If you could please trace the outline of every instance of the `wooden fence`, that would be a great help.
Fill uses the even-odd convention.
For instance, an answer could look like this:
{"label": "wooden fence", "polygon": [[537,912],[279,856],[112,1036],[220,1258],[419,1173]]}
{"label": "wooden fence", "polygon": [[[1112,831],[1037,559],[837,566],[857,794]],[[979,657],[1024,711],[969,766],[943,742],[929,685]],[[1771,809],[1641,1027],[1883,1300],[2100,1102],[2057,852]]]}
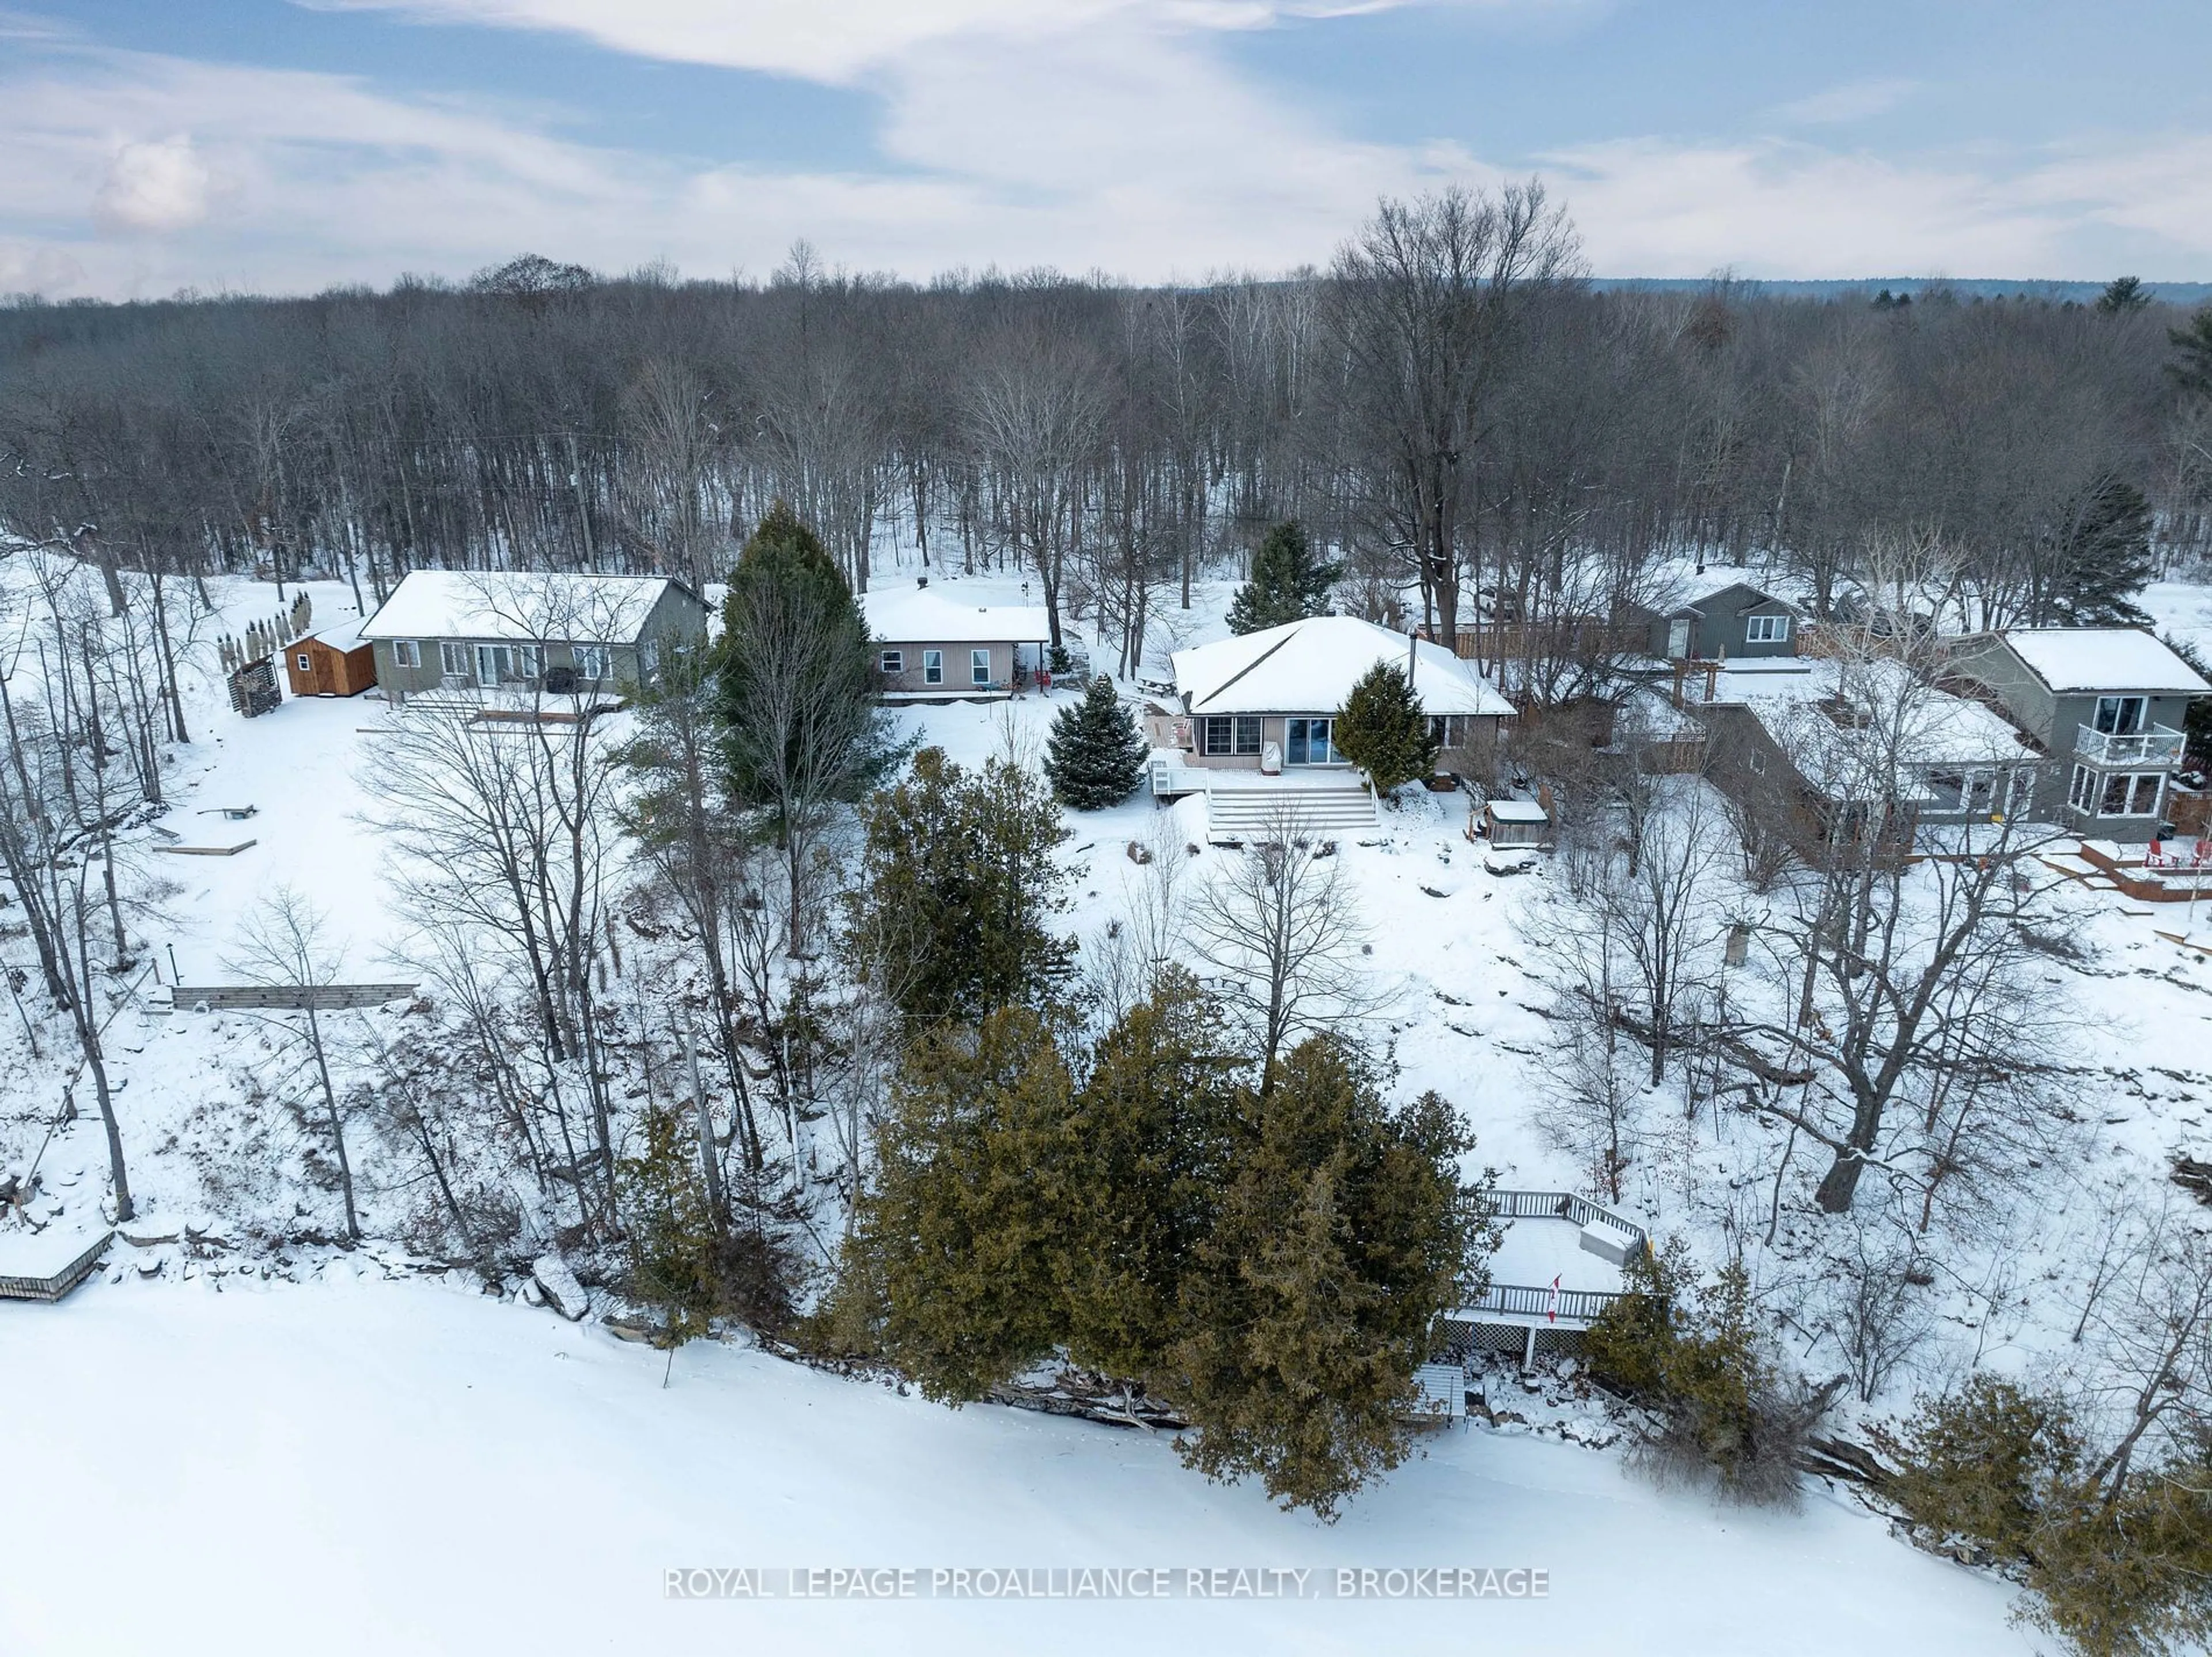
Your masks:
{"label": "wooden fence", "polygon": [[270,985],[176,986],[172,992],[173,1007],[179,1009],[216,1011],[258,1009],[332,1011],[380,1005],[394,1001],[413,999],[419,987],[416,983],[336,984],[312,986]]}
{"label": "wooden fence", "polygon": [[1485,623],[1460,628],[1454,637],[1453,649],[1458,657],[1494,663],[1509,661],[1595,660],[1648,651],[1650,636],[1648,625],[1590,617],[1531,623]]}
{"label": "wooden fence", "polygon": [[111,1230],[102,1234],[94,1244],[53,1276],[44,1277],[0,1276],[0,1299],[58,1301],[91,1273],[115,1235]]}

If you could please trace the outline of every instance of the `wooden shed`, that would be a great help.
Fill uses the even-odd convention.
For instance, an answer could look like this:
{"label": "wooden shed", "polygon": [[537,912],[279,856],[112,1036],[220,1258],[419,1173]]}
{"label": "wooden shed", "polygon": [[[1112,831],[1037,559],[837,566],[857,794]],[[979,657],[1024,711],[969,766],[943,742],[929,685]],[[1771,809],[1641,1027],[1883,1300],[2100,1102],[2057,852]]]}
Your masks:
{"label": "wooden shed", "polygon": [[292,696],[348,697],[360,693],[377,683],[373,645],[359,637],[360,620],[354,619],[315,631],[284,647],[283,655]]}
{"label": "wooden shed", "polygon": [[1541,803],[1524,801],[1490,800],[1483,807],[1486,836],[1494,846],[1537,848],[1551,844],[1550,813]]}

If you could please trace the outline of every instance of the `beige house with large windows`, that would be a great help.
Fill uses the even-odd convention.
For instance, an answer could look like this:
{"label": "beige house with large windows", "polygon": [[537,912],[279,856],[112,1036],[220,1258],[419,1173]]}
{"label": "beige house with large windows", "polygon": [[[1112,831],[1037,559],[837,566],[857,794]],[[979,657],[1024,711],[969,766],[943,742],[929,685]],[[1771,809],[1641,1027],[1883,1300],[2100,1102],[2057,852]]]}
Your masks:
{"label": "beige house with large windows", "polygon": [[1209,833],[1219,840],[1236,838],[1291,805],[1315,827],[1357,829],[1375,822],[1373,791],[1334,744],[1335,720],[1355,684],[1380,663],[1405,668],[1440,745],[1439,765],[1469,774],[1487,774],[1502,726],[1516,711],[1486,677],[1449,649],[1350,616],[1311,618],[1174,653],[1176,709],[1150,718],[1152,791],[1163,799],[1200,792],[1207,795]]}
{"label": "beige house with large windows", "polygon": [[857,600],[872,641],[878,692],[891,702],[1002,698],[1032,683],[1044,661],[1051,631],[1049,614],[1042,606],[978,604],[963,600],[954,586],[931,588],[924,576],[913,587],[890,588],[861,594]]}
{"label": "beige house with large windows", "polygon": [[360,628],[360,637],[374,648],[377,682],[394,704],[422,693],[477,694],[488,691],[555,694],[615,693],[651,678],[668,647],[706,637],[709,608],[688,587],[671,578],[545,572],[416,570],[410,573]]}

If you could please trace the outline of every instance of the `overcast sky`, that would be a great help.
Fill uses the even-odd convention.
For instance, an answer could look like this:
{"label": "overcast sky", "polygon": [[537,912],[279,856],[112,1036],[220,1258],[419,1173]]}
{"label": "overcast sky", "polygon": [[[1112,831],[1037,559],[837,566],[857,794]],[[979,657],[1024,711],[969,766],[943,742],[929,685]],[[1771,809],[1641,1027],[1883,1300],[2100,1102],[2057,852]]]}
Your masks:
{"label": "overcast sky", "polygon": [[143,297],[185,287],[295,292],[420,271],[458,277],[525,249],[617,271],[664,259],[687,275],[767,274],[802,235],[833,265],[906,274],[1042,265],[1149,279],[1321,263],[1381,195],[1540,174],[1571,208],[1595,272],[1608,276],[1890,277],[2212,279],[2212,0],[2132,0],[2116,7],[2019,0],[70,0],[46,9],[0,9],[0,290]]}

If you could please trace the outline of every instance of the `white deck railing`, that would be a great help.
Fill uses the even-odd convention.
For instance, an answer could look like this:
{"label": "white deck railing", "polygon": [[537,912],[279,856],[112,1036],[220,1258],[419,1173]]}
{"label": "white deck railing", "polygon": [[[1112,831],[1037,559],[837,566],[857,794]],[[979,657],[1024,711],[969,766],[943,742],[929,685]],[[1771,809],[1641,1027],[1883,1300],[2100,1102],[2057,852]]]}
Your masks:
{"label": "white deck railing", "polygon": [[2166,768],[2181,763],[2186,745],[2183,733],[2166,727],[2155,725],[2146,731],[2123,734],[2101,732],[2086,725],[2078,728],[2075,752],[2077,756],[2100,765],[2138,765]]}

